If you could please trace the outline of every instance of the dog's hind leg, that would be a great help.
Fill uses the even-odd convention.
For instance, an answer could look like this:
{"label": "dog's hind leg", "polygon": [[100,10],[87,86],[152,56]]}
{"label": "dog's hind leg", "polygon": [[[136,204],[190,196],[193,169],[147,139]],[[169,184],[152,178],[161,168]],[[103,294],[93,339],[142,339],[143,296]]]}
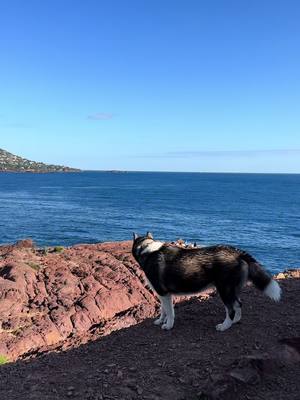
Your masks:
{"label": "dog's hind leg", "polygon": [[217,325],[216,328],[219,331],[224,331],[228,329],[232,326],[232,324],[239,322],[241,318],[242,313],[241,312],[241,304],[240,300],[236,297],[234,300],[230,299],[223,299],[221,295],[222,300],[224,301],[226,313],[226,317],[223,323]]}
{"label": "dog's hind leg", "polygon": [[234,320],[233,318],[233,323],[236,323],[240,321],[241,319],[242,314],[241,307],[241,302],[238,298],[234,303],[233,308],[234,306],[235,313]]}
{"label": "dog's hind leg", "polygon": [[224,331],[228,329],[232,326],[234,317],[232,318],[231,319],[233,307],[232,310],[230,307],[230,309],[226,306],[225,305],[226,316],[225,320],[221,323],[216,325],[216,330],[220,331]]}
{"label": "dog's hind leg", "polygon": [[240,276],[240,280],[238,284],[235,289],[235,297],[236,297],[235,301],[233,305],[235,311],[235,315],[233,321],[233,323],[238,323],[241,319],[242,313],[241,308],[242,304],[240,299],[239,297],[241,290],[246,283],[248,278],[248,265],[243,259],[240,263],[240,272],[241,270]]}
{"label": "dog's hind leg", "polygon": [[242,288],[246,282],[248,277],[248,265],[245,261],[241,261],[232,272],[230,279],[221,280],[218,282],[216,282],[216,287],[225,306],[226,313],[226,317],[223,323],[217,325],[216,328],[219,331],[224,331],[230,328],[232,324],[240,321],[242,313],[241,312],[241,302],[239,298],[240,293]]}
{"label": "dog's hind leg", "polygon": [[175,317],[174,308],[173,304],[172,297],[169,293],[168,295],[162,296],[160,296],[160,300],[162,305],[163,310],[164,309],[166,316],[165,315],[165,320],[162,326],[162,329],[167,330],[168,330],[172,329],[174,325],[174,321]]}
{"label": "dog's hind leg", "polygon": [[222,324],[217,324],[216,326],[216,330],[220,331],[224,331],[230,328],[235,321],[236,313],[237,311],[237,318],[241,316],[240,314],[239,316],[238,308],[236,307],[235,306],[237,302],[237,298],[235,293],[235,289],[234,287],[228,288],[228,286],[225,290],[221,287],[217,287],[217,284],[216,286],[217,288],[221,298],[225,305],[226,317]]}

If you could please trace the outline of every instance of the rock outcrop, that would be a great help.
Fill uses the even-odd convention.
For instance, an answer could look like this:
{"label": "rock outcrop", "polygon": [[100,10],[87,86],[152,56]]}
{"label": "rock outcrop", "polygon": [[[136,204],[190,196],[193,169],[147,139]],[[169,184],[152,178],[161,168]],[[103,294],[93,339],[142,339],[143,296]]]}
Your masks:
{"label": "rock outcrop", "polygon": [[0,353],[12,360],[60,346],[64,347],[69,346],[72,341],[81,343],[89,340],[94,336],[107,334],[114,330],[135,324],[153,315],[157,304],[153,294],[146,289],[142,273],[133,259],[130,252],[131,246],[129,242],[88,245],[79,245],[69,248],[36,249],[31,241],[26,240],[13,245],[0,247]]}

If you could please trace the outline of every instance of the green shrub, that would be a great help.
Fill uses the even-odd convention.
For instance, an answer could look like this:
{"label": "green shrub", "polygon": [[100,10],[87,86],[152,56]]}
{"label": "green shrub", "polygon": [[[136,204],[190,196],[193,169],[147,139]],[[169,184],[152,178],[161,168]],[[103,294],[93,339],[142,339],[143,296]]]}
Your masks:
{"label": "green shrub", "polygon": [[60,253],[64,250],[64,247],[62,246],[55,246],[53,250],[53,252]]}
{"label": "green shrub", "polygon": [[36,271],[39,271],[40,267],[40,265],[33,262],[27,262],[26,264],[32,268]]}
{"label": "green shrub", "polygon": [[5,355],[1,355],[0,353],[0,365],[3,365],[9,362],[9,360]]}

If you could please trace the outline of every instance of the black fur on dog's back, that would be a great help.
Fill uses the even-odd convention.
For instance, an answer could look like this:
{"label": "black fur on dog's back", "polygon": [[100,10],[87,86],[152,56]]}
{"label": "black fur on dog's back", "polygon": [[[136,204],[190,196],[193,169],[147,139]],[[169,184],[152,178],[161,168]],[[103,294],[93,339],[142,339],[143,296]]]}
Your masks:
{"label": "black fur on dog's back", "polygon": [[250,254],[242,250],[226,245],[219,245],[193,249],[187,249],[167,245],[163,245],[159,250],[145,255],[137,259],[155,290],[161,295],[168,293],[192,293],[200,291],[206,286],[214,284],[219,291],[221,287],[229,285],[231,287],[238,286],[247,279],[251,280],[258,289],[263,290],[271,282],[271,277]]}

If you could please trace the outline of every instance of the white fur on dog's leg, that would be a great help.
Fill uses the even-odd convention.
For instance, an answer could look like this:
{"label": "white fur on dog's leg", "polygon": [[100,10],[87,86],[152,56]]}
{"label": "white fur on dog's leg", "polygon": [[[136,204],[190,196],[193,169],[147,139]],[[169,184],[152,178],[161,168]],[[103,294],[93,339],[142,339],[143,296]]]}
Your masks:
{"label": "white fur on dog's leg", "polygon": [[234,305],[235,315],[233,321],[233,323],[236,323],[240,321],[241,319],[242,313],[240,304],[237,302],[236,301]]}
{"label": "white fur on dog's leg", "polygon": [[164,330],[169,330],[173,328],[174,324],[174,319],[175,317],[173,304],[171,295],[168,295],[164,296],[160,296],[160,301],[161,299],[162,306],[166,314],[166,319],[161,328]]}
{"label": "white fur on dog's leg", "polygon": [[216,325],[216,330],[219,331],[224,331],[228,329],[232,326],[233,322],[230,318],[229,316],[227,307],[225,307],[226,311],[226,317],[223,323]]}
{"label": "white fur on dog's leg", "polygon": [[163,306],[163,303],[161,303],[160,317],[154,321],[154,325],[160,325],[166,321],[166,313]]}
{"label": "white fur on dog's leg", "polygon": [[162,324],[166,321],[166,316],[160,316],[159,318],[154,321],[154,325],[158,326]]}
{"label": "white fur on dog's leg", "polygon": [[161,314],[159,318],[154,321],[154,325],[160,325],[165,322],[166,318],[166,316]]}

